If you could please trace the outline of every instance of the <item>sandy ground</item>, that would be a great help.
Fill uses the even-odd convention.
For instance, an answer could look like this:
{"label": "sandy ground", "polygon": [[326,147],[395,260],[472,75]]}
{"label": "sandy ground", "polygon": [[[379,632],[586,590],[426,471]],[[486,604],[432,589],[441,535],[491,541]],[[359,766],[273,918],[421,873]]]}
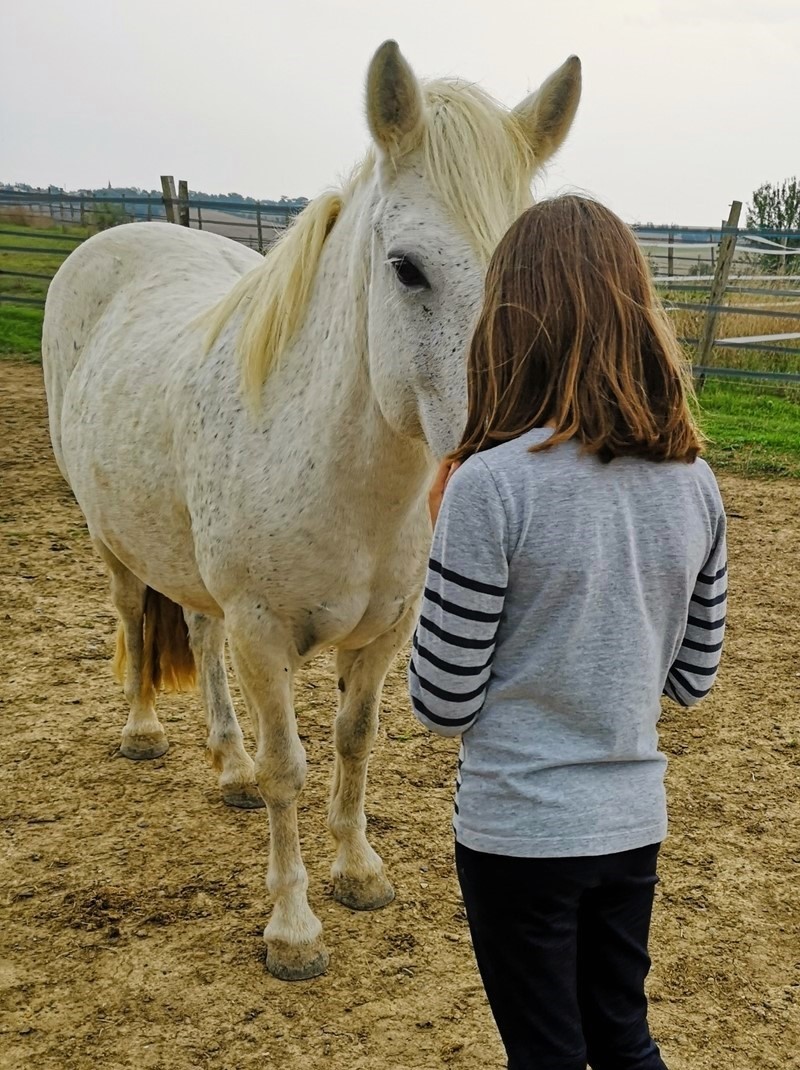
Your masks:
{"label": "sandy ground", "polygon": [[[388,684],[368,803],[371,834],[398,889],[396,902],[376,914],[351,914],[328,895],[331,845],[323,822],[330,769],[334,685],[325,660],[310,666],[298,687],[298,712],[311,766],[300,819],[313,907],[323,920],[332,960],[326,977],[297,984],[280,983],[265,972],[261,933],[269,910],[264,885],[267,839],[266,814],[224,808],[204,753],[202,720],[196,695],[170,697],[160,707],[172,749],[155,763],[133,764],[115,755],[126,710],[108,667],[114,624],[105,582],[78,511],[51,458],[39,368],[0,364],[0,786],[0,1066],[5,1070],[302,1068],[433,1070],[440,1067],[498,1070],[505,1064],[474,966],[451,860],[450,805],[455,743],[428,737],[410,718],[400,663]],[[713,697],[695,710],[664,709],[663,742],[670,759],[671,834],[664,847],[653,939],[652,1024],[671,1070],[786,1070],[800,1066],[800,657],[798,647],[800,485],[723,479],[731,519],[732,595],[730,638],[722,678]]]}

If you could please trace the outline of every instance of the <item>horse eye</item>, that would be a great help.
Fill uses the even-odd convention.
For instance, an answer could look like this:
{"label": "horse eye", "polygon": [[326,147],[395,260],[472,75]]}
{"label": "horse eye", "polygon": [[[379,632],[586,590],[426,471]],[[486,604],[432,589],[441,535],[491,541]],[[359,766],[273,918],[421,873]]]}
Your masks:
{"label": "horse eye", "polygon": [[389,262],[392,266],[399,281],[406,289],[413,290],[430,289],[430,284],[425,275],[410,258],[404,255],[389,256]]}

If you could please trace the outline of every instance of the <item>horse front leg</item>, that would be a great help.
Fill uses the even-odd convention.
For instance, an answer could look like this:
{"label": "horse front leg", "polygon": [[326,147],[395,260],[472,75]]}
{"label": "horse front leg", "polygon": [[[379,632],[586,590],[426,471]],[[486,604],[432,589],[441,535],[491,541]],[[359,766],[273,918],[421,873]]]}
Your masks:
{"label": "horse front leg", "polygon": [[230,806],[247,809],[264,807],[264,803],[255,783],[253,762],[245,750],[243,735],[235,713],[229,689],[224,657],[225,625],[223,621],[186,610],[184,614],[189,632],[191,645],[198,667],[198,674],[208,730],[207,745],[213,767],[219,774],[219,785],[223,801]]}
{"label": "horse front leg", "polygon": [[369,757],[377,735],[379,707],[385,676],[395,655],[407,640],[413,625],[413,614],[408,614],[396,627],[359,651],[339,651],[337,659],[339,678],[339,709],[335,724],[336,753],[329,811],[329,827],[338,849],[332,868],[335,899],[352,909],[369,910],[383,907],[394,899],[394,889],[385,875],[382,861],[367,839],[364,805]]}
{"label": "horse front leg", "polygon": [[325,972],[329,959],[323,940],[321,923],[310,909],[307,898],[308,878],[301,854],[297,820],[297,801],[304,784],[306,772],[306,756],[297,731],[292,692],[294,644],[279,625],[271,623],[261,610],[229,616],[228,637],[235,671],[255,724],[257,743],[255,759],[255,779],[269,814],[270,838],[267,889],[273,901],[273,911],[264,932],[267,949],[267,969],[281,980],[309,979]]}

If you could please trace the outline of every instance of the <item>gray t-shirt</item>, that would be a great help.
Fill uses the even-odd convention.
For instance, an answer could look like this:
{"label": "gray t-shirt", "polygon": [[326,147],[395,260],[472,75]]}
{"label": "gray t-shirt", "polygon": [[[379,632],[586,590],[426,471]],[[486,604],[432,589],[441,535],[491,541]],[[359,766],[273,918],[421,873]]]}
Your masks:
{"label": "gray t-shirt", "polygon": [[692,705],[710,690],[716,676],[724,632],[727,580],[724,510],[714,476],[706,463],[660,463],[625,457],[605,465],[570,442],[533,456],[528,449],[552,433],[538,428],[513,441],[470,458],[451,479],[439,514],[409,675],[415,716],[435,733],[463,736],[458,768],[454,826],[459,843],[479,851],[529,858],[610,854],[661,841],[666,834],[665,757],[659,752],[657,729],[662,692],[684,706]]}

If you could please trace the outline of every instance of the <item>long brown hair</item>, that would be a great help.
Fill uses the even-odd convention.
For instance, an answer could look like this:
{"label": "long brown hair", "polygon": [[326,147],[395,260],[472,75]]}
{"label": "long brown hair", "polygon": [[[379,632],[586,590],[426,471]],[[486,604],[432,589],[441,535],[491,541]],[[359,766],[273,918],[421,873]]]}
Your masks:
{"label": "long brown hair", "polygon": [[652,284],[649,269],[632,232],[610,209],[585,197],[570,195],[539,202],[519,217],[500,242],[489,265],[482,311],[471,343],[468,361],[468,417],[463,439],[451,458],[458,461],[546,424],[554,428],[552,436],[531,449],[537,453],[574,437],[585,451],[607,462],[624,454],[655,460],[693,461],[701,451],[702,439],[690,411],[692,386],[686,362]]}

